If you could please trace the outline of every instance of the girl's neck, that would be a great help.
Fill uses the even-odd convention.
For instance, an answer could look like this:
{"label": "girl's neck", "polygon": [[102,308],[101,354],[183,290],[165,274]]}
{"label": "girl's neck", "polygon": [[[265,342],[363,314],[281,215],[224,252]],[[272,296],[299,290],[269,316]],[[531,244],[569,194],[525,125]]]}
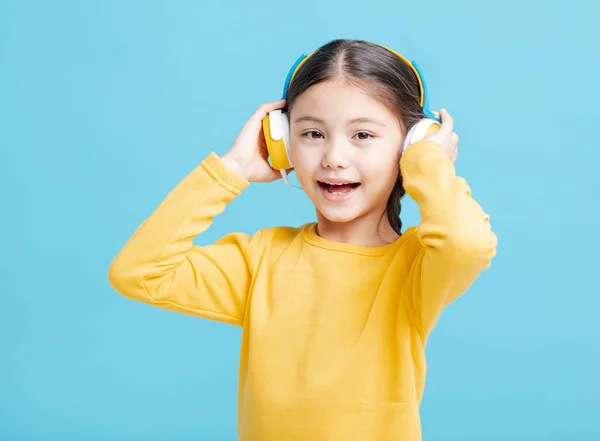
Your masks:
{"label": "girl's neck", "polygon": [[400,237],[392,228],[385,214],[380,218],[359,218],[346,222],[334,222],[325,218],[322,214],[317,211],[317,233],[319,236],[332,241],[371,247],[383,246],[393,242]]}

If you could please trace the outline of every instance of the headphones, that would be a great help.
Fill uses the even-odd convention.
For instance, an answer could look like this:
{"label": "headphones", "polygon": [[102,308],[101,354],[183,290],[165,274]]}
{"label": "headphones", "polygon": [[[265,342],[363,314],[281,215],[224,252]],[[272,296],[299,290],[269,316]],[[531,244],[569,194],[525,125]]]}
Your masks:
{"label": "headphones", "polygon": [[[277,109],[269,113],[262,121],[263,131],[271,163],[273,168],[280,171],[285,182],[289,184],[286,170],[293,167],[290,150],[290,127],[288,115]],[[439,130],[441,120],[440,113],[429,111],[427,89],[422,74],[414,61],[410,62],[403,56],[397,52],[387,47],[379,45],[398,57],[410,67],[418,80],[420,91],[420,106],[425,117],[411,127],[406,136],[403,148],[403,152],[410,145]],[[286,99],[289,86],[300,68],[316,51],[309,54],[302,54],[296,61],[289,71],[283,89],[283,99]]]}

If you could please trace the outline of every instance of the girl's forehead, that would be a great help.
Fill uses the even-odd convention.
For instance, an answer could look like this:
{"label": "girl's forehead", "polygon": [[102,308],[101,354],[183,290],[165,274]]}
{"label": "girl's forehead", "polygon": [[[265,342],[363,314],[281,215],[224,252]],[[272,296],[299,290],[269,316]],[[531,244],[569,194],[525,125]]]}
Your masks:
{"label": "girl's forehead", "polygon": [[377,119],[396,119],[395,115],[375,96],[363,87],[359,87],[347,82],[334,81],[330,82],[324,82],[311,87],[297,98],[292,108],[291,116],[294,120],[309,116],[328,118],[342,117],[343,119],[352,118],[356,119],[360,118],[377,117]]}

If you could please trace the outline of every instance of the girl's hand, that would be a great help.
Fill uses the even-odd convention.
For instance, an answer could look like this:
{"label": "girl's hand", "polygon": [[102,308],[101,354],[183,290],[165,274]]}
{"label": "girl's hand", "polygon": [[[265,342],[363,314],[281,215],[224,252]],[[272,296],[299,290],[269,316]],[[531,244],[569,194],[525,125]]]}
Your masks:
{"label": "girl's hand", "polygon": [[266,117],[269,112],[281,108],[285,105],[285,100],[281,100],[262,104],[244,125],[230,149],[221,159],[226,166],[249,182],[271,182],[282,177],[278,170],[272,168],[268,161],[268,152],[264,136],[262,125],[262,120]]}
{"label": "girl's hand", "polygon": [[457,133],[453,132],[454,126],[454,121],[450,115],[445,109],[440,109],[440,115],[442,119],[441,128],[437,131],[425,138],[426,139],[436,142],[443,148],[449,158],[453,163],[456,161],[458,153],[458,147],[459,137]]}

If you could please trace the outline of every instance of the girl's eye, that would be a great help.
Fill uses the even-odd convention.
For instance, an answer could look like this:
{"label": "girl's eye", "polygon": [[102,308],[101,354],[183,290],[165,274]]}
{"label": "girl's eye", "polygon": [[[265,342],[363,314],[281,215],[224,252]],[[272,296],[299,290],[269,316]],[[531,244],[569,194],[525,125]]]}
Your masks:
{"label": "girl's eye", "polygon": [[322,135],[320,132],[316,131],[308,131],[310,132],[306,132],[302,135],[307,137],[310,139],[320,139],[318,138],[323,136]]}
{"label": "girl's eye", "polygon": [[373,137],[372,135],[366,132],[360,132],[355,135],[356,136],[357,136],[359,140],[365,140],[369,139]]}

